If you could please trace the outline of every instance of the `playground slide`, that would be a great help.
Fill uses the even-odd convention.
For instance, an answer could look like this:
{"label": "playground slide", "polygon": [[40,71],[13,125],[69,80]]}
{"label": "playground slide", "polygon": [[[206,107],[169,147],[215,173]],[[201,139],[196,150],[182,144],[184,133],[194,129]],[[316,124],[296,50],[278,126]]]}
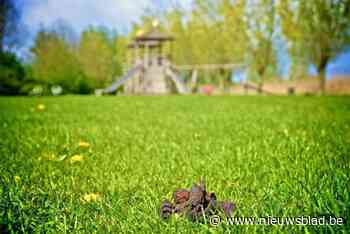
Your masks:
{"label": "playground slide", "polygon": [[188,93],[188,92],[187,88],[185,84],[181,78],[173,69],[169,68],[166,69],[166,74],[172,79],[175,84],[177,89],[179,93],[184,94]]}
{"label": "playground slide", "polygon": [[120,86],[124,84],[125,81],[133,77],[144,68],[143,67],[142,65],[136,65],[127,72],[122,78],[117,80],[110,86],[104,89],[104,93],[111,93],[116,91]]}

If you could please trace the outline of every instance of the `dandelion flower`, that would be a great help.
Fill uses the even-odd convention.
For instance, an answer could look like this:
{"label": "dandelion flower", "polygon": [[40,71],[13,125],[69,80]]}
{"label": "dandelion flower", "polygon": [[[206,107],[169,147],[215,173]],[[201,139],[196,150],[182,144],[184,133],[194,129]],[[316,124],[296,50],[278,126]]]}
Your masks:
{"label": "dandelion flower", "polygon": [[50,155],[46,155],[46,159],[50,161],[54,161],[56,158],[55,154],[48,154]]}
{"label": "dandelion flower", "polygon": [[99,201],[101,199],[101,195],[97,193],[90,193],[88,194],[87,194],[82,197],[81,196],[81,201],[84,203],[95,202]]}
{"label": "dandelion flower", "polygon": [[71,163],[80,162],[84,160],[83,156],[79,155],[75,155],[71,157],[70,160]]}
{"label": "dandelion flower", "polygon": [[37,107],[38,110],[41,111],[45,110],[46,106],[43,104],[39,104]]}
{"label": "dandelion flower", "polygon": [[79,147],[82,148],[86,148],[90,147],[90,144],[87,142],[82,141],[80,142],[79,143]]}
{"label": "dandelion flower", "polygon": [[14,179],[16,183],[19,183],[21,180],[20,176],[16,176],[18,175],[14,176]]}

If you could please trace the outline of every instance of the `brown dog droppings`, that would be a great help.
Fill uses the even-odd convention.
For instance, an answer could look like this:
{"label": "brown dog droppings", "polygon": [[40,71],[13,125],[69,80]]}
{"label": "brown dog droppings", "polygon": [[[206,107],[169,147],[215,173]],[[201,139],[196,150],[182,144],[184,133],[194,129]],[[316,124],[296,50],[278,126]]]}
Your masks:
{"label": "brown dog droppings", "polygon": [[169,201],[165,200],[162,205],[161,208],[161,217],[162,219],[166,219],[171,216],[171,215],[173,212],[173,207],[171,203]]}
{"label": "brown dog droppings", "polygon": [[197,221],[202,218],[210,216],[210,215],[219,214],[220,211],[227,217],[231,216],[233,212],[236,207],[234,203],[229,201],[217,201],[215,193],[211,192],[207,192],[203,181],[202,179],[199,185],[193,183],[191,190],[181,189],[176,190],[173,194],[173,203],[168,201],[164,201],[161,207],[161,216],[164,220],[168,218],[174,213],[184,216],[193,221]]}

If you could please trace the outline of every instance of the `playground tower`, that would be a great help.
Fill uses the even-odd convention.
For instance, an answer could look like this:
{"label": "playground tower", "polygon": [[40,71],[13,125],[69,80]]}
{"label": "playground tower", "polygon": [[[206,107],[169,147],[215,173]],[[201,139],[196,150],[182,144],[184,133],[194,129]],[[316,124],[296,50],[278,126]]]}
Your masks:
{"label": "playground tower", "polygon": [[132,66],[122,78],[118,79],[109,87],[104,90],[105,93],[111,93],[116,91],[119,87],[124,86],[124,92],[127,94],[158,94],[181,93],[187,93],[187,89],[182,79],[172,65],[169,56],[165,55],[164,47],[166,43],[171,43],[175,40],[172,36],[160,31],[157,21],[153,23],[151,30],[147,33],[139,32],[128,45],[129,51],[131,54],[132,60],[131,62]]}

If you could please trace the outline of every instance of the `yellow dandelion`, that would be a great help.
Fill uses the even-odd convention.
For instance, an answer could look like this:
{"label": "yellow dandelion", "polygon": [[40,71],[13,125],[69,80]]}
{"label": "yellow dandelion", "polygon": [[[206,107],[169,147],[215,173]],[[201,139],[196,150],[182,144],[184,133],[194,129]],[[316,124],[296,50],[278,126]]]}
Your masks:
{"label": "yellow dandelion", "polygon": [[101,199],[101,195],[97,193],[90,193],[88,194],[87,194],[82,197],[81,196],[81,201],[84,203],[95,202],[99,201]]}
{"label": "yellow dandelion", "polygon": [[75,155],[71,157],[70,160],[71,163],[80,162],[84,160],[83,156],[79,155]]}
{"label": "yellow dandelion", "polygon": [[42,111],[46,109],[46,106],[44,104],[40,104],[37,106],[37,110]]}
{"label": "yellow dandelion", "polygon": [[18,175],[14,176],[14,179],[17,184],[21,181],[21,180],[20,176],[16,176]]}
{"label": "yellow dandelion", "polygon": [[56,160],[56,156],[53,154],[48,154],[50,155],[46,155],[46,159],[50,161],[52,161]]}
{"label": "yellow dandelion", "polygon": [[80,142],[79,143],[79,147],[82,148],[86,148],[90,147],[90,144],[88,142],[84,142],[82,141]]}

